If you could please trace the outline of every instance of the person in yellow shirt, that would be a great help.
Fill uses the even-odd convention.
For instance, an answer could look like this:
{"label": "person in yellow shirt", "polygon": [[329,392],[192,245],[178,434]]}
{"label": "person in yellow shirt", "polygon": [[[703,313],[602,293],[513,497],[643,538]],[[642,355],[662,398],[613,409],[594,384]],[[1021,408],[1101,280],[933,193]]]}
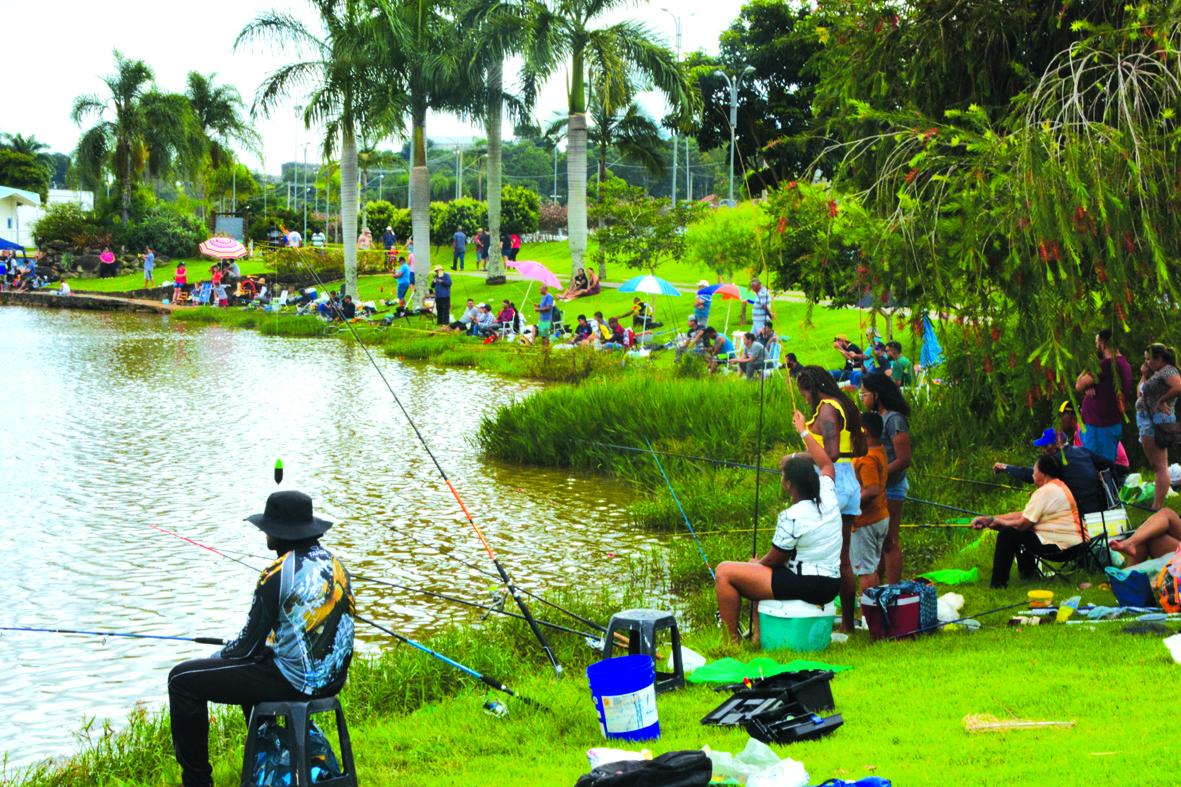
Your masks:
{"label": "person in yellow shirt", "polygon": [[889,513],[886,501],[886,492],[888,460],[881,440],[883,425],[883,418],[876,412],[862,412],[861,423],[866,436],[867,454],[853,458],[853,467],[860,485],[861,513],[853,521],[849,552],[851,574],[841,579],[851,584],[856,576],[860,592],[880,584],[878,568],[889,526]]}

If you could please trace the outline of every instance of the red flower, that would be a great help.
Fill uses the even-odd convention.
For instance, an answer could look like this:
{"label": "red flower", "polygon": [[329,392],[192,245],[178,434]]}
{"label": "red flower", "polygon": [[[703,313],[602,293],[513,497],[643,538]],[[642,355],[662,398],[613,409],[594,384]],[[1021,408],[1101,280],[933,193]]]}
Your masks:
{"label": "red flower", "polygon": [[998,342],[1001,336],[1001,331],[999,328],[993,327],[990,332],[990,338],[993,343]]}
{"label": "red flower", "polygon": [[787,185],[788,190],[793,190],[798,188],[798,182],[795,180],[791,180]]}
{"label": "red flower", "polygon": [[839,211],[837,203],[835,200],[830,200],[828,203],[828,213],[829,217],[834,218],[837,216]]}
{"label": "red flower", "polygon": [[777,225],[777,229],[778,233],[782,235],[785,231],[787,226],[787,221],[786,217],[780,217]]}
{"label": "red flower", "polygon": [[1130,254],[1135,252],[1135,244],[1132,232],[1126,231],[1123,234],[1123,240],[1125,251]]}
{"label": "red flower", "polygon": [[983,367],[986,374],[991,374],[993,370],[993,362],[991,356],[985,356],[983,363]]}
{"label": "red flower", "polygon": [[905,181],[908,185],[912,183],[916,178],[919,172],[918,168],[913,168],[905,175]]}

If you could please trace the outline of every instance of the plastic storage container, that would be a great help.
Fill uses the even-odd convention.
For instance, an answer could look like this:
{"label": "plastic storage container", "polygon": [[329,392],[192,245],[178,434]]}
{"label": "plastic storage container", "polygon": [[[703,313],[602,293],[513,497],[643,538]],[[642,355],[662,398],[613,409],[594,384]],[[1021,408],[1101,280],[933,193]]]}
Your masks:
{"label": "plastic storage container", "polygon": [[882,610],[868,596],[862,595],[861,600],[862,611],[872,639],[897,638],[912,636],[921,628],[920,599],[919,594],[906,594],[901,596],[887,609],[887,614],[883,615]]}
{"label": "plastic storage container", "polygon": [[600,726],[606,738],[635,741],[659,738],[660,730],[656,702],[655,679],[655,664],[649,655],[630,655],[607,659],[587,666],[587,675],[593,700],[599,715]]}
{"label": "plastic storage container", "polygon": [[790,600],[786,601],[761,601],[758,606],[760,630],[760,645],[763,650],[788,649],[796,651],[811,652],[824,650],[830,643],[836,611],[833,603],[822,606],[801,601]]}

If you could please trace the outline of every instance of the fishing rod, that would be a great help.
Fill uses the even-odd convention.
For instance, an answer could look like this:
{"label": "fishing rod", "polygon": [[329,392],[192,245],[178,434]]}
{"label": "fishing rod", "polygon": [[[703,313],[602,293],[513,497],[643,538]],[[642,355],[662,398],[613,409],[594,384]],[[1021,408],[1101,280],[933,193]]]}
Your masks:
{"label": "fishing rod", "polygon": [[[544,706],[511,690],[502,682],[490,676],[485,675],[438,652],[418,641],[405,636],[383,625],[354,613],[355,619],[372,627],[394,638],[399,641],[433,657],[479,680],[494,689],[515,697],[524,703],[545,710]],[[246,562],[233,557],[217,549],[159,527],[148,525],[159,531],[175,537],[239,564],[252,570],[256,570]],[[220,640],[208,644],[226,644]]]}
{"label": "fishing rod", "polygon": [[[350,321],[344,320],[338,309],[334,308],[380,378],[457,503],[488,555],[507,590],[513,598],[558,677],[563,674],[563,669],[544,635],[510,576],[497,557],[492,547],[477,524],[420,430],[377,363],[368,347],[363,341]],[[307,269],[319,286],[324,287],[318,275],[307,263],[300,259],[301,264]]]}
{"label": "fishing rod", "polygon": [[[759,406],[756,439],[756,466],[754,506],[752,524],[752,558],[758,558],[758,524],[760,504],[762,440],[763,426],[765,373],[762,362],[760,362],[759,375]],[[754,632],[756,610],[757,604],[751,603],[749,611],[749,630]]]}
{"label": "fishing rod", "polygon": [[0,626],[0,631],[19,632],[29,632],[110,637],[180,641],[211,645],[226,645],[225,641],[219,638],[205,637],[190,637],[170,635],[158,635],[124,632],[102,631],[95,631],[71,629],[9,626]]}
{"label": "fishing rod", "polygon": [[[945,523],[917,523],[909,524],[903,523],[898,527],[910,529],[972,529],[971,524]],[[697,536],[702,536],[751,533],[754,528],[732,529],[697,531]],[[653,536],[683,537],[690,534],[679,532],[671,532],[661,533],[652,533]]]}
{"label": "fishing rod", "polygon": [[978,512],[954,506],[907,496],[904,499],[909,502],[937,507],[973,516],[986,516]]}
{"label": "fishing rod", "polygon": [[1019,487],[1013,485],[979,480],[934,474],[924,471],[920,471],[915,475],[942,480],[973,484],[985,487],[1003,489],[1018,489]]}
{"label": "fishing rod", "polygon": [[[429,542],[418,538],[412,534],[394,525],[388,523],[384,526],[399,534],[406,537],[418,544],[429,548],[441,555],[481,574],[499,581],[499,576],[455,554],[445,551],[438,546]],[[542,604],[567,615],[572,618],[601,632],[606,632],[606,627],[582,616],[546,599],[539,594],[524,588],[518,587],[520,591]]]}
{"label": "fishing rod", "polygon": [[695,541],[701,556],[712,578],[716,581],[716,575],[696,533],[693,528],[661,462],[655,451],[651,451],[651,442],[646,438],[644,438],[652,454],[654,460],[660,472],[663,477],[689,531]]}
{"label": "fishing rod", "polygon": [[[402,590],[415,594],[436,598],[469,607],[517,619],[523,619],[522,615],[494,606],[486,605],[443,593],[419,587],[411,586],[361,574],[351,573],[352,579],[376,584]],[[585,632],[540,619],[537,619],[538,624],[556,630],[577,635],[589,639],[599,639],[598,635]],[[257,559],[267,559],[260,556],[243,553],[238,554],[246,554]],[[240,563],[253,570],[259,570],[245,563]]]}
{"label": "fishing rod", "polygon": [[911,636],[915,634],[924,633],[935,630],[944,626],[962,622],[979,617],[1017,608],[1028,606],[1029,603],[1027,599],[1026,601],[1014,604],[1003,606],[953,620],[941,622],[906,633],[892,636],[885,638],[887,640],[894,640]]}

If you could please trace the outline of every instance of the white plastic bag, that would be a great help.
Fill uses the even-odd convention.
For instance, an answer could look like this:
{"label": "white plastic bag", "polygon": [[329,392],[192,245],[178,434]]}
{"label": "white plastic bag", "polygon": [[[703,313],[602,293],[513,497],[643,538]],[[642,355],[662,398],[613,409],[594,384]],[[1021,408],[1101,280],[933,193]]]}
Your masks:
{"label": "white plastic bag", "polygon": [[[790,759],[782,760],[770,747],[751,737],[742,752],[736,755],[725,752],[714,752],[706,746],[704,750],[713,765],[714,778],[733,779],[749,786],[762,787],[804,787],[808,784],[809,778],[802,764]],[[761,781],[751,781],[757,778]]]}
{"label": "white plastic bag", "polygon": [[[707,663],[707,658],[687,647],[682,646],[681,651],[683,671],[686,676],[691,674],[696,669],[703,666]],[[674,669],[674,654],[670,651],[667,667],[670,672]]]}
{"label": "white plastic bag", "polygon": [[784,759],[778,763],[749,777],[746,782],[746,787],[806,787],[809,783],[809,777],[802,763],[791,759]]}
{"label": "white plastic bag", "polygon": [[937,599],[937,618],[939,622],[950,622],[958,619],[965,602],[964,597],[957,593],[949,592],[944,594]]}

